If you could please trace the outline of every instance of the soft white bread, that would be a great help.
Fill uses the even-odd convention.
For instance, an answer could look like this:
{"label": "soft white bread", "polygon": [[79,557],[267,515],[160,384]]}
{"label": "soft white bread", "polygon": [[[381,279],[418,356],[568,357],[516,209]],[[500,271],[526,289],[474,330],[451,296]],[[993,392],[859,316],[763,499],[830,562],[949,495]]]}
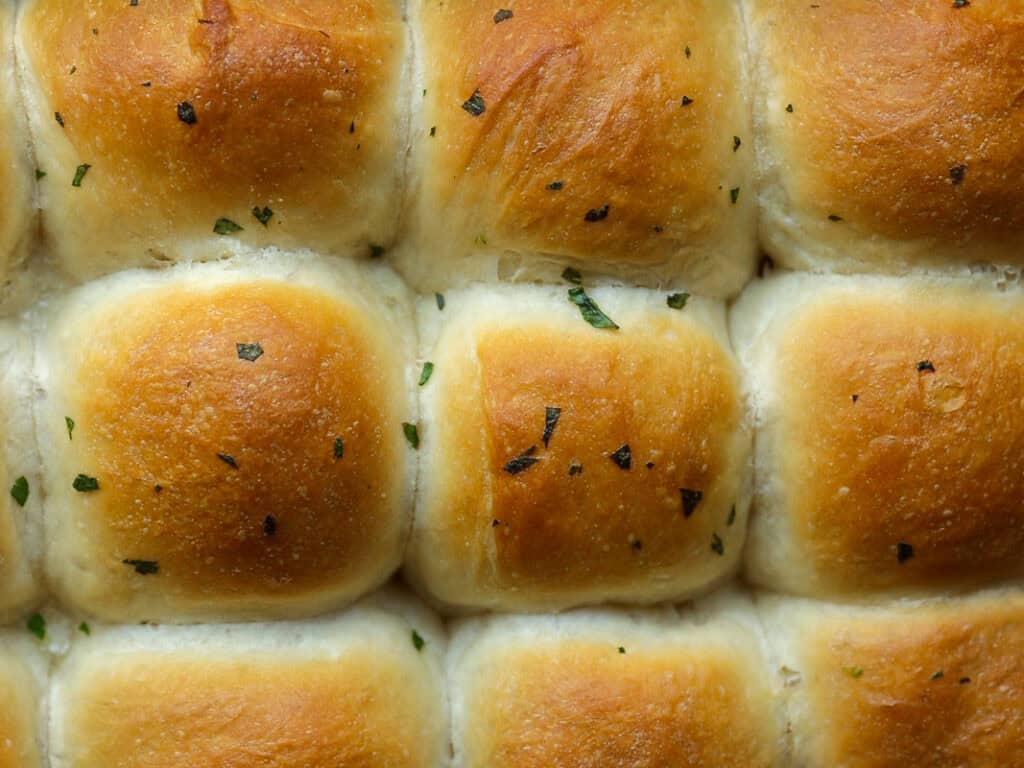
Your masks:
{"label": "soft white bread", "polygon": [[80,637],[56,674],[51,690],[51,765],[55,768],[166,768],[170,766],[202,766],[206,768],[339,768],[441,768],[448,764],[449,748],[447,708],[443,683],[444,633],[437,620],[419,607],[395,605],[390,601],[361,604],[340,617],[311,622],[223,626],[94,628],[92,638]]}
{"label": "soft white bread", "polygon": [[40,575],[42,548],[40,469],[34,434],[32,408],[33,388],[30,380],[33,364],[33,351],[30,339],[10,322],[0,323],[0,622],[12,621],[41,597]]}
{"label": "soft white bread", "polygon": [[381,267],[268,252],[231,262],[182,266],[163,272],[138,270],[113,275],[72,292],[49,312],[38,374],[47,393],[37,413],[47,481],[48,572],[55,591],[65,603],[112,621],[311,615],[350,600],[383,582],[399,564],[412,512],[413,456],[403,436],[402,421],[416,421],[410,363],[415,350],[410,298],[394,274]]}
{"label": "soft white bread", "polygon": [[772,697],[754,615],[747,602],[719,600],[711,613],[689,611],[681,617],[671,611],[627,614],[604,611],[580,611],[558,616],[517,616],[477,619],[461,623],[453,636],[448,658],[456,768],[595,768],[599,766],[715,768],[766,768],[784,765],[784,726]]}
{"label": "soft white bread", "polygon": [[722,304],[692,297],[682,310],[667,306],[666,294],[641,289],[597,288],[586,293],[621,327],[617,330],[591,327],[567,296],[567,286],[478,286],[447,294],[443,312],[432,298],[420,303],[421,359],[434,365],[432,377],[420,388],[422,422],[417,513],[406,563],[410,579],[424,593],[448,607],[549,610],[604,601],[650,603],[687,597],[727,578],[740,559],[749,495],[750,440],[736,365],[728,343]]}
{"label": "soft white bread", "polygon": [[1024,293],[1018,285],[1000,287],[984,281],[793,275],[752,284],[733,310],[732,321],[737,353],[745,365],[756,405],[755,498],[746,568],[755,582],[778,589],[817,596],[958,587],[1024,573]]}
{"label": "soft white bread", "polygon": [[7,281],[11,269],[19,264],[27,251],[32,191],[28,130],[17,85],[14,49],[15,4],[8,0],[0,4],[0,123],[4,127],[0,134],[0,285]]}
{"label": "soft white bread", "polygon": [[1019,591],[983,593],[968,599],[951,599],[923,603],[901,602],[871,609],[799,600],[766,599],[763,605],[766,633],[774,648],[793,742],[793,764],[810,768],[890,768],[895,765],[922,768],[1019,768],[1024,765],[1024,598]]}
{"label": "soft white bread", "polygon": [[0,632],[0,768],[44,768],[44,735],[42,731],[44,704],[42,692],[45,686],[46,669],[40,654],[31,646],[30,641],[11,632]]}
{"label": "soft white bread", "polygon": [[802,0],[750,0],[751,49],[757,51],[755,85],[762,245],[783,265],[799,269],[855,271],[903,271],[910,267],[966,268],[978,262],[1024,265],[1024,200],[1020,193],[1024,169],[1024,56],[1024,1],[948,2],[941,0],[831,0],[812,5]]}
{"label": "soft white bread", "polygon": [[[25,0],[20,13],[18,39],[24,92],[39,161],[49,175],[40,182],[44,232],[59,269],[79,279],[126,267],[187,258],[213,258],[239,240],[255,246],[310,247],[322,252],[371,252],[371,246],[389,246],[397,223],[398,178],[404,163],[406,35],[398,0],[168,0],[131,4],[126,0]],[[214,228],[221,218],[244,228],[237,232],[228,223]]]}
{"label": "soft white bread", "polygon": [[437,291],[474,278],[557,278],[566,262],[649,286],[685,285],[705,295],[726,296],[738,291],[755,266],[755,201],[745,39],[739,4],[730,0],[510,0],[501,8],[469,0],[411,0],[410,15],[418,53],[408,186],[407,247],[400,249],[401,268],[418,286]]}

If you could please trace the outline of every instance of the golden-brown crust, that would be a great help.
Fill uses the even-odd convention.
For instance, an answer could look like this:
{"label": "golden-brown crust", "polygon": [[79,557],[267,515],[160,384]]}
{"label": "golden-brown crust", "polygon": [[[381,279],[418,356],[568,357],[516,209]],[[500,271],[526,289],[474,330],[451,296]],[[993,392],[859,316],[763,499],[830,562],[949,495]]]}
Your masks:
{"label": "golden-brown crust", "polygon": [[[382,345],[390,343],[359,308],[320,290],[273,281],[245,281],[199,290],[191,283],[142,291],[88,317],[84,332],[62,349],[64,404],[76,425],[62,465],[68,485],[79,471],[98,478],[99,491],[73,494],[73,524],[84,538],[75,545],[107,584],[181,595],[184,599],[218,601],[250,597],[292,599],[363,579],[396,556],[404,527],[403,450],[396,393],[402,392],[401,367]],[[137,575],[123,560],[158,561],[158,575]],[[256,342],[263,352],[256,360],[242,359],[236,344]],[[336,438],[342,438],[342,458],[336,455]]]}
{"label": "golden-brown crust", "polygon": [[[392,198],[397,144],[395,107],[405,37],[396,3],[391,0],[356,0],[339,4],[330,0],[167,0],[130,7],[119,0],[85,4],[63,0],[32,0],[22,15],[22,33],[42,95],[35,133],[69,153],[68,168],[48,168],[51,206],[66,206],[67,225],[88,214],[91,226],[104,228],[107,240],[97,247],[117,251],[126,239],[125,260],[148,247],[174,256],[174,236],[209,236],[218,217],[229,217],[246,228],[238,237],[260,240],[288,237],[332,249],[369,221],[375,231],[390,224],[391,209],[382,218],[374,191],[383,183]],[[274,213],[267,230],[249,213],[253,206],[270,206]],[[69,187],[77,162],[92,165],[79,190]],[[185,101],[194,107],[195,124],[180,120],[177,106]],[[53,121],[54,110],[62,114],[63,128]],[[338,235],[339,221],[352,230]]]}
{"label": "golden-brown crust", "polygon": [[0,702],[0,768],[37,768],[41,763],[36,738],[34,682],[28,672],[13,654],[0,650],[0,688],[3,692]]}
{"label": "golden-brown crust", "polygon": [[[830,295],[793,318],[778,356],[777,390],[786,403],[779,416],[779,479],[797,538],[823,584],[842,590],[963,583],[1022,571],[1024,539],[1024,412],[1019,405],[1024,386],[1024,315],[1021,302],[1004,295],[969,291],[884,291],[871,296]],[[900,563],[898,543],[912,545],[912,556]]]}
{"label": "golden-brown crust", "polygon": [[0,117],[3,121],[4,129],[0,137],[0,232],[0,279],[6,279],[6,271],[13,257],[17,257],[26,232],[29,214],[30,194],[29,169],[26,157],[28,145],[14,71],[13,52],[14,3],[1,3],[0,8]]}
{"label": "golden-brown crust", "polygon": [[[516,0],[507,4],[514,16],[496,25],[493,8],[467,0],[419,0],[426,94],[422,124],[432,135],[422,139],[424,184],[420,213],[430,221],[441,215],[469,247],[475,238],[500,248],[571,256],[591,263],[663,264],[681,249],[706,247],[748,219],[730,203],[730,188],[743,186],[746,151],[733,152],[733,134],[748,135],[749,116],[734,84],[742,75],[739,18],[731,4],[700,0],[683,4],[666,0],[552,3],[541,0]],[[478,91],[486,110],[475,118],[460,106]],[[586,212],[608,205],[604,221],[586,222]],[[547,187],[554,181],[565,185],[555,192]],[[693,103],[680,106],[684,95]]]}
{"label": "golden-brown crust", "polygon": [[941,242],[1014,237],[1024,225],[1024,208],[1019,191],[1024,172],[1024,59],[1018,54],[1024,45],[1024,3],[1017,0],[995,3],[975,3],[959,8],[944,0],[836,0],[811,6],[801,0],[758,0],[755,4],[765,64],[774,74],[767,120],[772,127],[768,152],[780,162],[779,181],[784,184],[793,210],[825,221],[831,214],[843,218],[833,226],[854,229],[863,235],[876,233],[899,240],[931,237]]}
{"label": "golden-brown crust", "polygon": [[437,702],[427,701],[418,685],[409,685],[413,670],[372,650],[346,652],[341,658],[298,660],[251,653],[213,659],[186,653],[160,658],[151,653],[125,657],[113,668],[83,677],[69,690],[64,734],[67,765],[75,768],[144,767],[181,765],[235,768],[253,766],[327,768],[434,768],[430,746],[421,739],[431,719],[438,719]]}
{"label": "golden-brown crust", "polygon": [[894,612],[881,618],[851,621],[848,617],[832,619],[814,632],[809,658],[810,667],[801,677],[812,689],[808,714],[814,719],[800,726],[813,732],[824,728],[822,754],[813,756],[812,765],[842,765],[848,768],[883,768],[895,765],[947,768],[951,766],[1020,766],[1024,747],[1024,666],[1020,663],[1024,650],[1024,604],[1019,597],[1004,597],[977,605],[953,604],[946,609]]}
{"label": "golden-brown crust", "polygon": [[[723,569],[711,543],[719,535],[728,563],[737,555],[739,542],[727,520],[737,498],[745,451],[735,367],[730,356],[707,330],[678,318],[649,313],[633,321],[633,330],[611,333],[574,322],[573,327],[533,320],[480,322],[469,337],[456,333],[457,346],[438,355],[447,377],[436,404],[431,490],[422,511],[423,524],[444,532],[443,545],[482,594],[503,595],[502,600],[596,599],[629,593],[635,599],[665,599],[648,593],[656,584],[680,592],[679,578],[705,583]],[[506,465],[533,446],[536,463],[519,473],[508,472]],[[562,409],[547,447],[543,441],[547,407]],[[703,493],[688,517],[684,512],[682,488]],[[610,456],[628,443],[632,467],[623,470]]]}
{"label": "golden-brown crust", "polygon": [[774,765],[772,742],[764,739],[764,723],[771,720],[771,712],[756,710],[750,682],[727,651],[628,648],[622,654],[614,644],[563,640],[556,644],[540,641],[535,647],[510,651],[502,655],[466,702],[473,723],[465,733],[463,747],[467,768],[580,768],[592,766],[676,765],[763,768]]}

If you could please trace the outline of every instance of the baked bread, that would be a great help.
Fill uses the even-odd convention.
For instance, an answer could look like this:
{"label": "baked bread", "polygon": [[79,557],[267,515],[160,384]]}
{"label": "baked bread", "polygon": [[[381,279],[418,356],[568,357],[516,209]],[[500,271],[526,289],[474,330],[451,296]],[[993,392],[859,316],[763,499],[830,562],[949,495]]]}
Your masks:
{"label": "baked bread", "polygon": [[774,702],[753,612],[745,602],[718,600],[712,613],[666,611],[654,614],[583,611],[557,616],[516,616],[467,620],[458,624],[449,655],[455,759],[454,768],[582,768],[586,766],[719,766],[723,768],[766,768],[783,766],[785,724]]}
{"label": "baked bread", "polygon": [[0,632],[0,688],[3,692],[0,702],[0,768],[42,768],[46,764],[44,758],[44,734],[42,730],[44,706],[43,696],[46,680],[45,662],[42,657],[25,638],[9,632]]}
{"label": "baked bread", "polygon": [[747,554],[747,570],[753,581],[774,589],[823,597],[961,587],[1024,573],[1024,408],[1024,293],[1017,288],[1002,291],[985,282],[795,275],[754,284],[738,303],[733,318],[737,349],[745,364],[757,409],[756,507]]}
{"label": "baked bread", "polygon": [[258,765],[321,768],[356,766],[443,768],[448,758],[448,720],[443,684],[444,633],[437,621],[414,607],[369,603],[336,618],[297,624],[177,627],[126,627],[96,630],[91,637],[80,636],[56,675],[51,690],[52,767],[57,768],[96,768],[182,765],[227,768]]}
{"label": "baked bread", "polygon": [[10,271],[21,264],[28,249],[32,188],[28,130],[17,88],[14,52],[14,30],[15,12],[13,2],[0,3],[0,123],[4,127],[0,134],[0,284],[5,284],[10,278]]}
{"label": "baked bread", "polygon": [[364,254],[391,243],[397,221],[397,189],[405,132],[406,35],[397,0],[224,0],[141,2],[106,0],[86,4],[73,0],[26,0],[21,7],[18,38],[23,85],[38,158],[48,172],[40,187],[44,231],[58,269],[78,279],[133,266],[149,266],[180,259],[209,259],[229,251],[234,242]]}
{"label": "baked bread", "polygon": [[620,276],[643,286],[683,286],[714,297],[735,294],[749,276],[755,264],[755,200],[745,38],[738,3],[709,0],[581,0],[554,3],[543,0],[515,0],[499,10],[472,0],[411,0],[410,17],[417,53],[405,243],[399,254],[401,268],[420,289],[443,290],[474,278],[556,278],[568,261],[583,270]]}
{"label": "baked bread", "polygon": [[783,266],[818,271],[901,272],[914,267],[965,272],[972,264],[1024,265],[1024,202],[1020,194],[1024,168],[1024,100],[1020,92],[1024,69],[1024,3],[1017,0],[999,2],[840,0],[810,4],[801,0],[749,0],[751,46],[756,53],[755,82],[762,246]]}
{"label": "baked bread", "polygon": [[[740,559],[749,493],[749,436],[736,365],[729,349],[722,304],[691,297],[680,310],[668,305],[667,294],[639,289],[481,286],[445,295],[445,309],[440,312],[433,298],[420,301],[421,360],[432,365],[432,377],[421,387],[422,439],[416,522],[406,562],[408,574],[424,593],[448,607],[547,610],[603,601],[646,603],[683,599],[726,579]],[[619,329],[592,327],[569,297],[594,302]]]}
{"label": "baked bread", "polygon": [[124,621],[299,616],[321,612],[355,598],[383,582],[399,566],[410,521],[413,462],[401,425],[416,418],[409,375],[414,343],[406,291],[389,270],[273,252],[226,264],[190,265],[163,273],[128,271],[91,284],[67,296],[53,309],[41,352],[40,377],[48,393],[38,412],[47,482],[48,573],[55,591],[68,606],[110,620]]}

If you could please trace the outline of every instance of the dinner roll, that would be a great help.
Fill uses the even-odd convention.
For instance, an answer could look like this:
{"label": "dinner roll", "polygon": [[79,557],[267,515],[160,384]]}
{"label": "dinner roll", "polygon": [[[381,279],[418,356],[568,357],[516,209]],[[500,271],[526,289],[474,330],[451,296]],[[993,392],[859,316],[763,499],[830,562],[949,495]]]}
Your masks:
{"label": "dinner roll", "polygon": [[439,624],[423,611],[407,610],[403,615],[373,605],[360,607],[338,619],[298,624],[174,627],[126,627],[94,632],[92,638],[81,638],[57,673],[51,692],[51,765],[55,768],[149,768],[153,766],[203,766],[209,768],[237,768],[253,766],[319,768],[440,768],[447,765],[449,749],[447,713],[442,674],[445,639]]}
{"label": "dinner roll", "polygon": [[794,748],[794,765],[810,768],[886,768],[905,765],[917,768],[1020,768],[1024,750],[1024,596],[1018,591],[919,604],[904,602],[873,608],[858,608],[801,601],[771,600],[764,609],[767,633],[776,649]]}
{"label": "dinner roll", "polygon": [[[738,562],[745,532],[750,438],[739,392],[738,373],[727,341],[722,304],[691,297],[682,309],[668,306],[666,294],[638,289],[572,287],[568,292],[586,306],[573,305],[565,286],[479,286],[446,295],[442,312],[433,298],[420,304],[421,358],[433,374],[420,389],[422,419],[417,514],[407,562],[409,575],[420,590],[448,607],[551,610],[578,604],[612,601],[646,603],[684,598],[724,580]],[[602,310],[619,329],[592,327],[584,318]],[[669,299],[679,307],[687,300],[679,296]]]}
{"label": "dinner roll", "polygon": [[708,295],[725,296],[739,291],[755,262],[755,207],[752,130],[748,102],[746,47],[739,4],[730,0],[509,0],[503,8],[468,0],[411,0],[410,12],[418,53],[409,184],[408,247],[399,255],[405,271],[418,285],[434,290],[477,277],[556,278],[567,261],[587,270],[620,276],[645,286],[686,285]]}
{"label": "dinner roll", "polygon": [[38,415],[47,477],[48,572],[63,602],[106,619],[126,621],[309,615],[352,599],[385,580],[399,564],[411,517],[413,454],[403,435],[402,422],[416,420],[409,374],[413,348],[409,297],[391,272],[285,254],[266,254],[230,263],[187,265],[165,272],[129,271],[75,290],[52,311],[44,340],[40,376],[48,392]]}
{"label": "dinner roll", "polygon": [[1024,1],[985,2],[892,0],[831,0],[812,5],[801,0],[751,0],[752,48],[758,52],[755,81],[762,244],[782,264],[800,269],[854,271],[903,271],[909,267],[965,268],[977,262],[1024,265],[1024,200],[1020,193],[1024,169],[1024,56]]}
{"label": "dinner roll", "polygon": [[1024,292],[1019,285],[996,287],[977,281],[795,275],[756,284],[742,297],[732,316],[738,352],[747,367],[757,405],[756,498],[746,566],[754,581],[777,589],[822,596],[891,590],[912,591],[963,586],[1024,573]]}
{"label": "dinner roll", "polygon": [[43,545],[40,521],[42,508],[38,456],[33,428],[31,375],[33,354],[31,341],[10,322],[0,323],[0,623],[9,622],[20,616],[40,598],[39,570]]}
{"label": "dinner roll", "polygon": [[0,632],[0,704],[0,768],[44,768],[43,735],[39,726],[43,721],[41,692],[45,683],[45,668],[39,653],[24,638],[15,636],[13,631]]}
{"label": "dinner roll", "polygon": [[718,768],[782,768],[784,726],[775,712],[757,632],[748,611],[738,607],[681,618],[670,612],[654,615],[587,611],[555,616],[521,616],[477,619],[464,623],[453,637],[448,662],[454,732],[455,768],[587,768],[599,766]]}
{"label": "dinner roll", "polygon": [[126,0],[25,0],[18,32],[25,94],[39,161],[49,173],[41,185],[44,230],[60,269],[78,279],[129,266],[189,258],[214,258],[237,242],[369,254],[391,243],[397,221],[398,176],[405,144],[405,33],[398,0],[171,0],[131,3]]}
{"label": "dinner roll", "polygon": [[0,123],[4,127],[0,132],[0,285],[7,280],[11,269],[21,261],[27,249],[32,194],[28,131],[17,87],[13,40],[14,30],[14,4],[8,1],[0,3]]}

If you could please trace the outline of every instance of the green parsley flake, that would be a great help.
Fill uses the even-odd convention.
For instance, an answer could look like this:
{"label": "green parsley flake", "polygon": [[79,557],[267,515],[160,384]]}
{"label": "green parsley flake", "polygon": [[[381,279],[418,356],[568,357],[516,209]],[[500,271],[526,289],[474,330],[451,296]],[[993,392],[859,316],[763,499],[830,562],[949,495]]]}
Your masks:
{"label": "green parsley flake", "polygon": [[10,489],[10,494],[20,507],[24,507],[27,501],[29,494],[29,485],[25,476],[19,476]]}
{"label": "green parsley flake", "polygon": [[434,364],[429,361],[425,362],[418,382],[421,387],[427,383],[431,377],[434,370]]}
{"label": "green parsley flake", "polygon": [[680,310],[685,307],[690,297],[690,293],[673,293],[667,297],[667,304],[669,308]]}
{"label": "green parsley flake", "polygon": [[575,287],[568,290],[568,299],[579,308],[582,316],[589,324],[596,328],[618,330],[619,326],[604,313],[593,299],[588,296],[583,287]]}
{"label": "green parsley flake", "polygon": [[31,615],[26,622],[27,629],[40,640],[44,640],[46,635],[46,621],[43,615],[37,612]]}
{"label": "green parsley flake", "polygon": [[92,166],[86,163],[77,166],[75,174],[72,183],[72,187],[81,187],[82,182],[88,171]]}
{"label": "green parsley flake", "polygon": [[213,228],[214,233],[221,235],[229,235],[243,230],[244,228],[228,218],[221,217],[217,219]]}
{"label": "green parsley flake", "polygon": [[70,417],[65,416],[65,421],[69,440],[73,439],[72,435],[75,428],[75,421]]}
{"label": "green parsley flake", "polygon": [[81,492],[89,492],[99,490],[99,484],[97,478],[83,474],[78,474],[75,478],[72,484],[74,490]]}
{"label": "green parsley flake", "polygon": [[405,437],[412,448],[418,449],[420,442],[417,425],[415,424],[403,422],[402,426]]}
{"label": "green parsley flake", "polygon": [[411,633],[411,637],[412,643],[417,652],[422,651],[426,643],[422,636],[415,630],[417,629],[412,629]]}

